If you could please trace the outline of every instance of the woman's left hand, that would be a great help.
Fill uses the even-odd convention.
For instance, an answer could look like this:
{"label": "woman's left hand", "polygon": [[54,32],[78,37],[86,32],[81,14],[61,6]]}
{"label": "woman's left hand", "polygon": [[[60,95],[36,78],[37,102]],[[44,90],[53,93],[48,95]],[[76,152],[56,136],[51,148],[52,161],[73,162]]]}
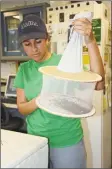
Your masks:
{"label": "woman's left hand", "polygon": [[75,31],[79,33],[84,36],[85,40],[85,42],[87,45],[93,41],[94,40],[94,36],[92,30],[92,24],[88,19],[84,18],[79,18],[81,19],[76,19],[76,20],[72,22],[72,24],[74,27],[74,31]]}

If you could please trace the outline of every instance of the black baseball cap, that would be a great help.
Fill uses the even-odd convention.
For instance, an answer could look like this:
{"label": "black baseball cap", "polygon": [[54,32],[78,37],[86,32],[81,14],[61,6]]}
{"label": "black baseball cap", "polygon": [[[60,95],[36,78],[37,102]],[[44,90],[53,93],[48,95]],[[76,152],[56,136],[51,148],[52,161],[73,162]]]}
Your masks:
{"label": "black baseball cap", "polygon": [[45,24],[41,18],[36,15],[32,14],[30,14],[26,16],[20,24],[18,28],[18,39],[19,43],[21,43],[26,40],[31,39],[46,39],[48,35],[47,33],[47,29]]}

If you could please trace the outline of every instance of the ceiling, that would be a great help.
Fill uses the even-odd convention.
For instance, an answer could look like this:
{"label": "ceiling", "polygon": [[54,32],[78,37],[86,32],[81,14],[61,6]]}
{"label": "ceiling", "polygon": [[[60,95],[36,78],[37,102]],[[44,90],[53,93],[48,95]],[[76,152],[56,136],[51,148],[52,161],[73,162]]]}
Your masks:
{"label": "ceiling", "polygon": [[22,7],[30,5],[33,5],[46,2],[49,3],[49,0],[1,0],[1,10],[4,11],[2,10],[14,9],[18,7]]}
{"label": "ceiling", "polygon": [[[29,5],[35,5],[41,3],[45,3],[45,2],[51,5],[52,6],[64,5],[70,3],[70,1],[65,1],[67,0],[63,1],[55,0],[56,1],[44,0],[0,0],[1,8],[2,12],[4,10],[9,10],[14,9],[18,7],[21,7]],[[110,6],[111,2],[112,1],[103,1],[103,3],[105,3],[109,8],[110,11],[111,9],[111,4]]]}

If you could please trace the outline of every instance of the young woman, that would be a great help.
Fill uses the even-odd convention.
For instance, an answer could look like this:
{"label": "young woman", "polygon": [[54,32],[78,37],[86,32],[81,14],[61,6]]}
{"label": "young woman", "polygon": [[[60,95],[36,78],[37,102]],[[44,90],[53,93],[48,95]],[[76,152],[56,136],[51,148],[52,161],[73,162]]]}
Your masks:
{"label": "young woman", "polygon": [[[52,65],[58,65],[61,58],[61,56],[54,53],[51,54],[48,49],[48,36],[45,24],[40,18],[34,15],[28,15],[20,24],[18,29],[19,41],[28,57],[30,57],[30,60],[20,65],[20,66],[15,79],[15,86],[17,89],[17,102],[18,108],[21,114],[27,115],[27,131],[29,134],[47,137],[49,142],[50,164],[50,168],[86,168],[86,154],[83,141],[83,132],[81,124],[80,119],[62,117],[50,114],[39,108],[36,102],[41,90],[42,84],[42,74],[38,70],[41,66]],[[80,33],[85,36],[85,41],[88,48],[90,59],[90,63],[91,71],[95,72],[102,76],[102,81],[97,83],[96,90],[100,90],[104,88],[104,70],[99,50],[92,32],[92,26],[90,22],[86,19],[78,19],[73,23],[74,27],[74,30]]]}

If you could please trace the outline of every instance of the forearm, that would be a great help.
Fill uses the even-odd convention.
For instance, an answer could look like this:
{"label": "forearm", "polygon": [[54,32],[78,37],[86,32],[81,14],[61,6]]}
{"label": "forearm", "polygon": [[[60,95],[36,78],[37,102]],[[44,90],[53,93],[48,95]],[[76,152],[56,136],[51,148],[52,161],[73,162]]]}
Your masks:
{"label": "forearm", "polygon": [[87,44],[89,56],[90,56],[90,69],[91,71],[96,73],[100,75],[101,75],[102,79],[99,83],[98,81],[95,88],[95,90],[100,90],[104,89],[105,83],[105,73],[102,59],[100,53],[100,52],[95,39],[94,39],[89,43]]}
{"label": "forearm", "polygon": [[99,49],[95,40],[92,41],[92,42],[87,45],[88,49],[88,51],[90,58],[90,69],[91,71],[96,73],[102,76],[102,80],[104,80],[105,75],[104,70],[104,68],[102,60]]}
{"label": "forearm", "polygon": [[19,112],[24,115],[27,115],[31,113],[37,109],[38,107],[36,103],[35,98],[30,101],[28,102],[22,102],[17,104],[18,106]]}

